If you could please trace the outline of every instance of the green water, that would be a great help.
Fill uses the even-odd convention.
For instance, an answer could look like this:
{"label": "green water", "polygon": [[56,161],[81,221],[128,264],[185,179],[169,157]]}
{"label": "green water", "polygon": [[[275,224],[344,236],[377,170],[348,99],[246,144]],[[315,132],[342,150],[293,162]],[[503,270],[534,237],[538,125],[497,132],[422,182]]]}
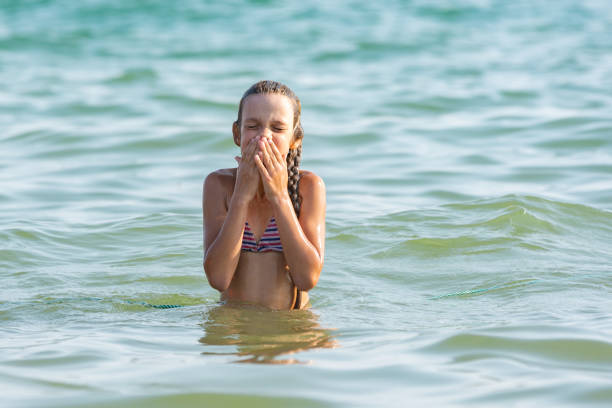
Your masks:
{"label": "green water", "polygon": [[[238,1],[0,0],[0,386],[3,406],[61,407],[270,406],[609,406],[612,401],[612,9],[607,1],[410,1],[358,2]],[[240,305],[222,306],[202,271],[201,185],[205,176],[214,169],[232,166],[236,151],[230,130],[242,92],[258,79],[277,79],[291,86],[302,100],[305,131],[303,165],[326,181],[328,201],[326,263],[319,283],[311,293],[310,311],[274,312]]]}

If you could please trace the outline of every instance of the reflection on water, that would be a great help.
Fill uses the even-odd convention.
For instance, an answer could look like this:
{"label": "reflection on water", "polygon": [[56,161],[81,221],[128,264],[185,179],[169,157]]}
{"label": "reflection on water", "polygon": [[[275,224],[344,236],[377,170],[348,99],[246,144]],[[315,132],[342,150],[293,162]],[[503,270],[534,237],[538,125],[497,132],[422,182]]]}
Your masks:
{"label": "reflection on water", "polygon": [[213,307],[204,313],[202,326],[206,334],[199,340],[207,349],[201,354],[220,355],[235,355],[240,357],[236,362],[246,363],[285,364],[308,363],[294,358],[277,358],[281,356],[290,355],[300,351],[319,348],[331,348],[339,346],[331,333],[332,329],[323,329],[318,323],[318,316],[310,310],[286,311],[276,311],[248,304],[234,303],[229,303]]}

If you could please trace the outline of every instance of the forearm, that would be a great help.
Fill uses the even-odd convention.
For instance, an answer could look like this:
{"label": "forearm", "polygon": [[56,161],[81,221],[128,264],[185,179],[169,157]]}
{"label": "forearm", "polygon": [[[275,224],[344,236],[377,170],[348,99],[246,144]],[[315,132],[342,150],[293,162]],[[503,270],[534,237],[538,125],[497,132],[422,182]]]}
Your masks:
{"label": "forearm", "polygon": [[242,239],[247,212],[247,203],[241,201],[237,199],[232,199],[222,227],[214,241],[206,251],[204,262],[204,269],[211,286],[221,292],[225,291],[230,284],[236,269],[240,255]]}
{"label": "forearm", "polygon": [[303,231],[293,209],[290,198],[287,196],[279,199],[273,203],[276,220],[281,240],[286,261],[289,267],[289,272],[294,283],[301,290],[310,290],[316,285],[323,265],[322,255],[310,241]]}

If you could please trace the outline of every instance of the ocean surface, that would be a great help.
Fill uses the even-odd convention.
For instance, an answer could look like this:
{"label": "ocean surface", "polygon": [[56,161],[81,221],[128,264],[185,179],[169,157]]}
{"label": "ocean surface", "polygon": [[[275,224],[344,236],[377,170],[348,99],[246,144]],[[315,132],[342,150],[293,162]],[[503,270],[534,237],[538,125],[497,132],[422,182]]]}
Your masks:
{"label": "ocean surface", "polygon": [[[512,1],[326,1],[0,0],[0,384],[2,407],[222,407],[518,406],[612,406],[612,6],[608,0]],[[230,135],[241,93],[260,78],[286,82],[302,100],[305,135],[302,167],[320,174],[327,186],[327,238],[325,266],[318,284],[311,292],[311,310],[288,312],[222,305],[202,270],[202,182],[209,171],[232,166],[238,150]]]}

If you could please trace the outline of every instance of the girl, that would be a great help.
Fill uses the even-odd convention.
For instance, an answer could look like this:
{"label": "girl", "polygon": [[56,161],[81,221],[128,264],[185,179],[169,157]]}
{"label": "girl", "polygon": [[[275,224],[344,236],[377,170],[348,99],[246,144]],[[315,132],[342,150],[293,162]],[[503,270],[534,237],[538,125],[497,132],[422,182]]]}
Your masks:
{"label": "girl", "polygon": [[241,156],[236,158],[237,168],[216,170],[206,177],[203,190],[204,245],[204,270],[211,286],[221,292],[221,299],[251,302],[275,309],[301,309],[308,303],[308,291],[316,285],[323,265],[325,232],[325,185],[316,174],[298,169],[303,133],[300,121],[301,105],[296,95],[285,85],[272,81],[261,81],[250,87],[244,94],[240,102],[237,119],[232,126],[234,141],[240,148]]}

